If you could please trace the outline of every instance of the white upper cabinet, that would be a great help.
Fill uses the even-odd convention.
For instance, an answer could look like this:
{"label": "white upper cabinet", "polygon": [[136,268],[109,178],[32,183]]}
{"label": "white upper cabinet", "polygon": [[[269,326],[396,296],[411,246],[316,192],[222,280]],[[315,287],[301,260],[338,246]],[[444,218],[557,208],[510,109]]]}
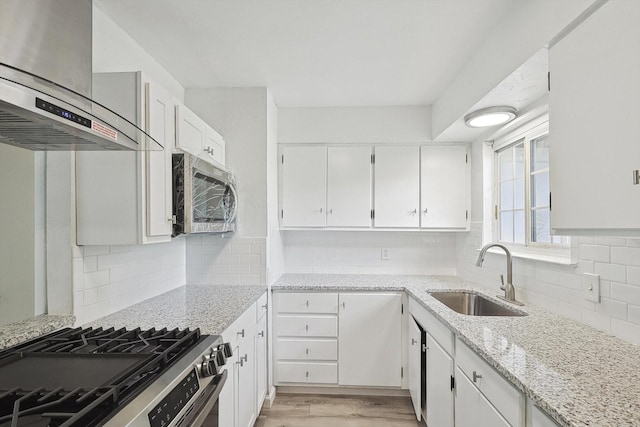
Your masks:
{"label": "white upper cabinet", "polygon": [[165,236],[172,234],[172,222],[168,220],[172,215],[172,167],[171,154],[173,143],[173,114],[174,106],[170,95],[160,87],[151,83],[146,83],[146,127],[151,137],[163,144],[169,144],[163,151],[146,151],[146,202],[147,228],[146,232],[148,236]]}
{"label": "white upper cabinet", "polygon": [[371,147],[347,146],[341,147],[329,146],[328,151],[327,217],[326,226],[331,227],[371,227],[371,153]]}
{"label": "white upper cabinet", "polygon": [[282,188],[281,225],[289,227],[325,227],[326,221],[327,146],[285,146],[282,151],[281,161],[282,165]]}
{"label": "white upper cabinet", "polygon": [[420,173],[421,185],[421,195],[420,224],[421,228],[433,228],[437,229],[448,228],[466,229],[468,225],[468,176],[467,151],[466,146],[461,145],[449,146],[421,146],[421,169]]}
{"label": "white upper cabinet", "polygon": [[420,148],[416,146],[375,146],[374,186],[375,192],[374,223],[375,227],[396,228],[418,228],[420,218],[418,214],[420,192],[419,188],[420,166]]}
{"label": "white upper cabinet", "polygon": [[102,104],[124,115],[127,119],[141,127],[165,148],[159,151],[121,152],[76,152],[76,183],[77,245],[133,244],[166,242],[171,240],[172,193],[171,188],[171,154],[174,144],[173,111],[173,100],[162,88],[150,81],[140,72],[97,74],[93,76],[93,97]]}
{"label": "white upper cabinet", "polygon": [[222,136],[206,123],[196,114],[184,105],[176,105],[175,113],[176,115],[176,147],[180,149],[214,164],[225,166],[226,145]]}
{"label": "white upper cabinet", "polygon": [[607,2],[550,49],[550,160],[552,167],[550,178],[552,196],[551,227],[560,234],[587,234],[601,231],[621,233],[640,230],[640,186],[634,178],[640,167],[640,145],[637,140],[640,133],[640,51],[637,44],[640,39],[640,2],[615,0]]}

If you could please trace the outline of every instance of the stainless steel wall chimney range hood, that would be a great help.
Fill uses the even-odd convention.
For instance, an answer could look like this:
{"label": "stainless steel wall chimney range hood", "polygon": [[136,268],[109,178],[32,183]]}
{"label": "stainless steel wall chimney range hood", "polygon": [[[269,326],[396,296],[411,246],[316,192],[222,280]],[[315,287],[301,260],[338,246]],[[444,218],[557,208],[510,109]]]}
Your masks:
{"label": "stainless steel wall chimney range hood", "polygon": [[58,151],[111,150],[162,150],[163,147],[135,124],[91,99],[92,49],[92,0],[0,0],[0,142],[32,150]]}

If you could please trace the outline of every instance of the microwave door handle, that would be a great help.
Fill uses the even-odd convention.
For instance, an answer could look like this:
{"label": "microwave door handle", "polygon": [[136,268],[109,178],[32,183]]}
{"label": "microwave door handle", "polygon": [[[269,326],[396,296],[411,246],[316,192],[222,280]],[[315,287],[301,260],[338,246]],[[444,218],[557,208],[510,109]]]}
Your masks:
{"label": "microwave door handle", "polygon": [[238,201],[237,194],[235,188],[232,184],[227,185],[231,190],[233,197],[234,201],[233,206],[233,210],[230,216],[229,222],[232,223],[235,221],[237,213],[238,207]]}

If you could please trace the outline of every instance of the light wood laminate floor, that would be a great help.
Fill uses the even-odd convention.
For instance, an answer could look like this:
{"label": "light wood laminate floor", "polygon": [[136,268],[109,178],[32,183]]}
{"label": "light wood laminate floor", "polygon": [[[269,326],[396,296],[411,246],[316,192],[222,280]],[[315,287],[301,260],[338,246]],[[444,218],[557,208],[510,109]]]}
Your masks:
{"label": "light wood laminate floor", "polygon": [[417,422],[410,398],[406,397],[364,396],[322,395],[295,394],[278,394],[271,408],[264,407],[254,427],[422,427],[426,425]]}

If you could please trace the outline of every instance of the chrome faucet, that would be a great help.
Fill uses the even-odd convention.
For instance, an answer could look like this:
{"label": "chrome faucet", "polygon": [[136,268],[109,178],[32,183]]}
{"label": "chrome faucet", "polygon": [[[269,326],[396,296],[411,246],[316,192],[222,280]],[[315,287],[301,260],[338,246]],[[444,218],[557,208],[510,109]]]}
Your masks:
{"label": "chrome faucet", "polygon": [[504,278],[501,274],[501,283],[500,289],[505,292],[504,297],[498,296],[500,298],[512,303],[519,305],[525,305],[515,299],[515,289],[513,285],[512,270],[512,255],[509,249],[505,245],[498,243],[489,243],[483,246],[479,254],[476,264],[477,267],[481,267],[487,251],[492,247],[498,247],[504,250],[507,260],[507,284],[504,283]]}

